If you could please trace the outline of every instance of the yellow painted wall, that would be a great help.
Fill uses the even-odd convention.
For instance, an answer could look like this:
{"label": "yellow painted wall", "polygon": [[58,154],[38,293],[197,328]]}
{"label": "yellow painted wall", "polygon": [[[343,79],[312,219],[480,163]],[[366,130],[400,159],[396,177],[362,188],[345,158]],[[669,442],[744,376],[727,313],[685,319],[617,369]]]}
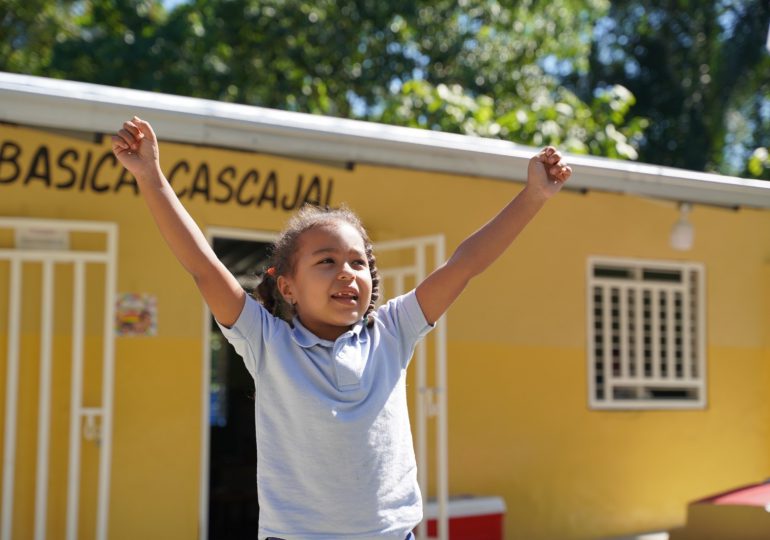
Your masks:
{"label": "yellow painted wall", "polygon": [[[452,494],[501,495],[507,504],[506,540],[579,540],[672,526],[682,523],[688,500],[770,476],[770,307],[770,212],[696,207],[691,216],[696,230],[696,247],[683,255],[668,248],[668,233],[677,216],[674,204],[614,194],[564,192],[551,202],[500,261],[472,283],[448,314],[449,358],[450,484]],[[67,173],[55,163],[68,147],[102,156],[109,146],[33,130],[0,125],[0,144],[11,139],[22,149],[20,174],[13,181],[13,165],[0,161],[0,215],[117,222],[120,229],[118,291],[150,293],[158,297],[158,337],[118,337],[116,345],[115,421],[110,518],[110,539],[163,538],[184,540],[197,538],[201,444],[202,303],[193,285],[159,238],[142,202],[125,183],[116,193],[120,171],[106,160],[96,183],[81,190],[79,180],[68,187]],[[586,343],[586,258],[592,255],[695,261],[705,264],[707,285],[708,407],[701,411],[606,412],[588,410]],[[449,252],[508,201],[522,186],[496,181],[360,165],[353,170],[267,156],[162,143],[161,156],[166,170],[186,157],[193,171],[206,162],[211,174],[209,202],[201,193],[191,197],[192,174],[179,175],[175,184],[188,208],[202,227],[217,226],[277,231],[289,215],[279,204],[291,201],[300,174],[305,184],[315,175],[332,187],[331,204],[345,202],[360,213],[375,241],[445,233]],[[230,193],[215,177],[229,166],[234,168],[222,178],[233,187],[251,167],[261,175],[242,192],[242,200],[257,196],[271,170],[277,174],[277,207],[215,202]],[[52,157],[49,183],[36,177],[25,183],[31,156],[43,143]],[[33,437],[21,444],[19,455],[35,455]],[[0,406],[4,406],[5,360],[0,365]],[[33,512],[27,504],[18,521],[29,523]],[[50,503],[53,513],[62,511],[60,499]]]}

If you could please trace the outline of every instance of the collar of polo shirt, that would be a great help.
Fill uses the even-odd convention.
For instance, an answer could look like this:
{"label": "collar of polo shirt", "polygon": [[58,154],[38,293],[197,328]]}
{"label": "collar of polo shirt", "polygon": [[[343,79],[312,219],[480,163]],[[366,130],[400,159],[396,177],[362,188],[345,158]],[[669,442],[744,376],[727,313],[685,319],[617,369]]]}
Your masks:
{"label": "collar of polo shirt", "polygon": [[[323,339],[317,336],[310,331],[301,323],[299,319],[295,316],[292,322],[292,327],[291,334],[292,338],[300,347],[309,348],[319,344],[325,346],[333,346],[335,342]],[[353,325],[351,329],[339,336],[338,340],[344,338],[351,336],[360,336],[362,330],[366,322],[362,319]]]}

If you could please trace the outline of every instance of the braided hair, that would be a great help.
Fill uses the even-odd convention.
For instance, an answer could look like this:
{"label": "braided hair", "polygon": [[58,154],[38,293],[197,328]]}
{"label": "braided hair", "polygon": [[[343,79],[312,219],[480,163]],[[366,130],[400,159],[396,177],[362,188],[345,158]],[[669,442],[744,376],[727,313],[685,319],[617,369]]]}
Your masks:
{"label": "braided hair", "polygon": [[278,276],[292,274],[294,269],[294,255],[297,251],[300,238],[304,232],[317,227],[342,222],[353,226],[362,237],[369,269],[371,274],[372,286],[370,303],[364,315],[368,325],[374,324],[371,314],[379,297],[379,284],[380,280],[373,251],[373,247],[368,235],[359,218],[354,212],[345,206],[334,208],[305,205],[292,217],[272,247],[267,270],[262,276],[262,280],[253,293],[256,299],[273,315],[291,323],[294,315],[294,307],[284,299],[277,286]]}

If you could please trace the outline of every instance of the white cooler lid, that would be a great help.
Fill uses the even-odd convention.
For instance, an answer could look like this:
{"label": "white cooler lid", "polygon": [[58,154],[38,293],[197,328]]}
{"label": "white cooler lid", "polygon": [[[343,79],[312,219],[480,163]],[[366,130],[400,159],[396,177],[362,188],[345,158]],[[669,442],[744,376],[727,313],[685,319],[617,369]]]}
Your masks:
{"label": "white cooler lid", "polygon": [[[506,509],[504,500],[500,497],[482,497],[469,496],[463,497],[449,498],[448,515],[450,518],[455,517],[463,517],[478,516],[494,514],[504,514]],[[434,500],[429,500],[424,505],[424,519],[434,519],[438,517],[438,503]]]}

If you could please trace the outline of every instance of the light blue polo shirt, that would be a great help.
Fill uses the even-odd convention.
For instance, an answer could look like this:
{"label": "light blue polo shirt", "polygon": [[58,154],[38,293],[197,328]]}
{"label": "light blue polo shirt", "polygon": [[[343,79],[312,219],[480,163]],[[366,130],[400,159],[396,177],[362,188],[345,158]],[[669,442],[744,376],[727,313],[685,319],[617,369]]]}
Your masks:
{"label": "light blue polo shirt", "polygon": [[261,304],[249,296],[238,319],[231,329],[220,326],[225,336],[243,358],[247,369],[255,379],[255,404],[258,492],[260,509],[259,540],[272,536],[288,540],[401,540],[422,520],[422,505],[406,401],[406,369],[418,340],[432,328],[426,321],[413,290],[386,303],[374,312],[374,324],[368,329],[363,320],[333,342],[315,336],[295,319],[293,327],[268,313]]}

